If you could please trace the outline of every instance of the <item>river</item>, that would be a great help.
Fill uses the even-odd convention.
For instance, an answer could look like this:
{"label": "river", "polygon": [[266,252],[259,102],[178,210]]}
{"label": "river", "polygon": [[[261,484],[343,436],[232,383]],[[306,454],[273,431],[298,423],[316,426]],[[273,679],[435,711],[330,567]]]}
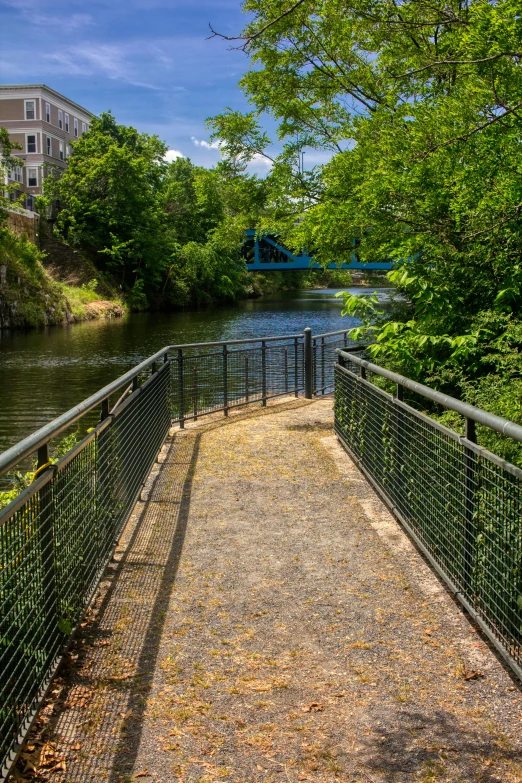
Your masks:
{"label": "river", "polygon": [[[234,305],[171,313],[136,313],[117,320],[84,322],[67,327],[61,326],[30,330],[0,330],[0,365],[2,381],[2,392],[0,406],[0,452],[62,413],[165,345],[300,333],[308,325],[315,334],[351,327],[356,323],[353,318],[341,316],[342,300],[335,297],[336,291],[327,289],[280,293],[255,300],[247,300]],[[367,289],[353,288],[352,293],[367,294]]]}

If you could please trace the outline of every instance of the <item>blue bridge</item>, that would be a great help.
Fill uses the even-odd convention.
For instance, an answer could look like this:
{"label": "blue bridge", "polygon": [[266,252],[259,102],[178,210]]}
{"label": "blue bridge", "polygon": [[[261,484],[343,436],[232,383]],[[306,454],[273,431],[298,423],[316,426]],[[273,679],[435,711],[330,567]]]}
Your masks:
{"label": "blue bridge", "polygon": [[[323,269],[324,267],[303,251],[299,256],[294,254],[280,243],[275,235],[257,233],[255,229],[248,229],[246,233],[246,240],[243,248],[243,252],[248,271],[285,271]],[[373,262],[363,263],[359,258],[354,245],[354,251],[349,262],[338,264],[331,263],[326,267],[332,269],[386,271],[392,269],[392,262]]]}

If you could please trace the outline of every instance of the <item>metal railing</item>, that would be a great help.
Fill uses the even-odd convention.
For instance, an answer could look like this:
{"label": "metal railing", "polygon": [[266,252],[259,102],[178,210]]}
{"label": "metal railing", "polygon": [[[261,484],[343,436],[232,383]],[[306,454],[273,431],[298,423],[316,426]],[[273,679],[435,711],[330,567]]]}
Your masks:
{"label": "metal railing", "polygon": [[313,336],[310,329],[305,329],[302,334],[223,342],[170,346],[172,381],[172,419],[183,427],[185,422],[218,411],[228,415],[229,410],[255,402],[265,405],[268,400],[284,395],[304,393],[307,398],[333,390],[335,350],[341,347],[353,351],[361,350],[361,346],[349,338],[347,330]]}
{"label": "metal railing", "polygon": [[[260,339],[174,346],[167,347],[0,455],[0,477],[35,461],[24,490],[0,511],[0,780],[6,778],[72,636],[94,594],[120,534],[136,502],[173,421],[180,425],[201,416],[256,402],[265,405],[272,397],[303,392],[310,398],[315,388],[313,367],[320,367],[322,390],[333,386],[332,348],[335,343],[351,350],[358,349],[344,331],[317,337],[315,346],[309,329],[302,334]],[[85,434],[60,460],[52,461],[52,445],[75,425]],[[99,409],[99,420],[90,431],[85,431]]]}
{"label": "metal railing", "polygon": [[[335,374],[335,430],[341,442],[466,610],[470,613],[518,676],[522,679],[522,471],[477,444],[476,423],[522,443],[522,427],[389,371],[348,352],[339,351]],[[405,402],[405,392],[424,400],[460,414],[465,419],[465,436],[460,435]],[[374,383],[394,385],[395,394],[390,394]]]}

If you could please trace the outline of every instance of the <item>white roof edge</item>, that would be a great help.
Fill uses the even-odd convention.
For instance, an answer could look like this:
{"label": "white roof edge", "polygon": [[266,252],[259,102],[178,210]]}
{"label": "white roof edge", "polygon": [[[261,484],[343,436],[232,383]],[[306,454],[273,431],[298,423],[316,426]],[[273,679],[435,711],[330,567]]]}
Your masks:
{"label": "white roof edge", "polygon": [[92,117],[96,116],[91,112],[67,97],[45,84],[0,84],[0,90],[8,90],[31,89],[43,89],[54,95],[61,100],[65,101],[75,107],[80,111]]}

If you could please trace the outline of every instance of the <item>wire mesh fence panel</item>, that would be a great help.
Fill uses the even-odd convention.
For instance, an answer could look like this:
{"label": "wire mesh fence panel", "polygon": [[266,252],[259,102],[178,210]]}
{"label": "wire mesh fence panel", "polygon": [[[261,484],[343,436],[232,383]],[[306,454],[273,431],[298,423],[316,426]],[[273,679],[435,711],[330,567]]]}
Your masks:
{"label": "wire mesh fence panel", "polygon": [[[522,471],[471,442],[347,369],[337,366],[335,370],[335,429],[341,440],[441,571],[483,621],[485,626],[517,665],[522,662]],[[350,360],[344,355],[347,366]]]}
{"label": "wire mesh fence panel", "polygon": [[90,601],[122,527],[132,508],[170,427],[170,367],[166,363],[65,456],[50,467],[12,502],[0,511],[0,742],[1,778],[6,775],[74,629]]}
{"label": "wire mesh fence panel", "polygon": [[348,336],[348,332],[336,332],[314,337],[312,341],[313,359],[313,393],[317,395],[324,395],[334,390],[334,366],[337,361],[337,349],[347,349],[352,350],[361,347],[357,342],[353,340]]}
{"label": "wire mesh fence panel", "polygon": [[0,744],[2,761],[8,761],[30,721],[38,701],[39,690],[43,685],[59,646],[58,630],[49,626],[49,618],[53,613],[53,585],[49,578],[52,571],[48,531],[48,498],[52,491],[50,477],[46,479],[23,493],[9,517],[0,527],[0,576],[1,628],[0,669],[1,675],[0,698]]}
{"label": "wire mesh fence panel", "polygon": [[287,393],[296,394],[303,389],[303,353],[302,338],[283,339],[279,342],[258,340],[250,344],[236,345],[223,343],[216,346],[189,348],[173,348],[171,368],[172,386],[171,408],[173,420],[181,422],[218,411],[226,412],[233,407],[266,400]]}

